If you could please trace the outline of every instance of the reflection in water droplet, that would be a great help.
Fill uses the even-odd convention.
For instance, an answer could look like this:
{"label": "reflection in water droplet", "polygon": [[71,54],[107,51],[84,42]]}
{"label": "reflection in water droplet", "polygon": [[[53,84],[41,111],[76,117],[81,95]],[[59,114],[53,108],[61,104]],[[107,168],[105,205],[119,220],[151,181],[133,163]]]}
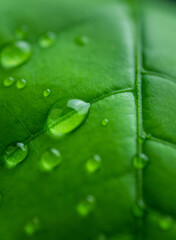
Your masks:
{"label": "reflection in water droplet", "polygon": [[137,202],[136,202],[133,207],[133,215],[138,218],[139,218],[143,217],[145,208],[145,205],[143,201],[141,200]]}
{"label": "reflection in water droplet", "polygon": [[39,38],[39,43],[40,47],[45,48],[47,48],[53,46],[55,42],[56,38],[56,34],[53,32],[45,32],[47,33],[43,33]]}
{"label": "reflection in water droplet", "polygon": [[89,159],[86,163],[86,169],[89,173],[93,173],[98,170],[101,166],[101,157],[98,155],[94,155],[93,157]]}
{"label": "reflection in water droplet", "polygon": [[147,163],[148,163],[148,159],[147,155],[146,155],[143,153],[139,154],[141,155],[136,155],[133,159],[133,166],[137,169],[141,169],[145,167],[146,167]]}
{"label": "reflection in water droplet", "polygon": [[27,235],[32,235],[38,231],[40,227],[40,221],[38,217],[34,217],[34,218],[27,222],[24,227],[24,230]]}
{"label": "reflection in water droplet", "polygon": [[10,68],[16,67],[22,64],[28,60],[31,54],[31,47],[29,43],[25,41],[16,41],[8,45],[4,46],[4,47],[1,52],[0,59],[2,66],[7,69]]}
{"label": "reflection in water droplet", "polygon": [[9,87],[13,85],[15,81],[16,80],[12,77],[8,77],[4,79],[3,83],[5,87]]}
{"label": "reflection in water droplet", "polygon": [[50,89],[47,89],[43,91],[43,95],[44,97],[48,97],[50,95],[51,91]]}
{"label": "reflection in water droplet", "polygon": [[55,103],[50,110],[48,115],[47,122],[47,128],[50,134],[56,137],[59,137],[69,133],[74,130],[79,126],[86,120],[90,106],[90,104],[85,102],[81,100],[75,99],[67,100],[69,99],[64,99]]}
{"label": "reflection in water droplet", "polygon": [[169,216],[165,216],[167,217],[161,217],[159,220],[159,226],[162,230],[166,231],[171,229],[173,225],[173,219]]}
{"label": "reflection in water droplet", "polygon": [[24,143],[15,143],[17,144],[9,145],[7,148],[4,153],[2,157],[2,162],[5,167],[9,168],[13,168],[25,159],[28,153],[28,146],[23,144]]}
{"label": "reflection in water droplet", "polygon": [[27,38],[28,34],[28,30],[29,31],[27,26],[25,25],[20,25],[22,26],[18,26],[16,29],[15,34],[16,38],[20,40],[23,39]]}
{"label": "reflection in water droplet", "polygon": [[53,148],[50,149],[45,151],[44,152],[42,155],[40,163],[41,163],[41,170],[46,171],[50,171],[54,169],[55,167],[59,166],[62,160],[61,154],[60,153],[57,149]]}
{"label": "reflection in water droplet", "polygon": [[89,43],[89,38],[86,36],[77,36],[75,39],[75,43],[80,46],[83,46]]}
{"label": "reflection in water droplet", "polygon": [[109,121],[106,117],[104,120],[103,118],[102,124],[103,126],[107,126],[109,122]]}
{"label": "reflection in water droplet", "polygon": [[95,200],[94,196],[90,195],[88,195],[86,199],[80,202],[77,206],[77,212],[82,216],[86,216],[94,209],[95,205]]}
{"label": "reflection in water droplet", "polygon": [[18,89],[23,89],[26,85],[27,83],[25,79],[19,79],[18,81],[17,79],[16,86]]}

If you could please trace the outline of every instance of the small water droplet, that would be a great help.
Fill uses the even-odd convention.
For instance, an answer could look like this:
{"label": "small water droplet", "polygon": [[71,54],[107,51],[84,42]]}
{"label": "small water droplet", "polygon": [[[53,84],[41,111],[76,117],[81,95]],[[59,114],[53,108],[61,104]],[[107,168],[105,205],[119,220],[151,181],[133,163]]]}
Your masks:
{"label": "small water droplet", "polygon": [[90,109],[90,104],[85,102],[81,100],[75,99],[67,100],[69,99],[64,99],[55,103],[51,108],[48,115],[47,122],[47,128],[50,134],[56,137],[58,137],[62,136],[71,132],[81,125],[86,119],[88,115],[89,107]]}
{"label": "small water droplet", "polygon": [[106,117],[104,120],[103,118],[102,124],[103,126],[107,126],[109,122],[109,121]]}
{"label": "small water droplet", "polygon": [[93,173],[98,170],[101,166],[101,157],[98,155],[94,155],[93,157],[89,159],[86,163],[86,169],[89,173]]}
{"label": "small water droplet", "polygon": [[25,233],[28,235],[32,235],[38,231],[40,227],[40,221],[38,217],[34,217],[34,218],[30,220],[25,224],[24,229]]}
{"label": "small water droplet", "polygon": [[48,48],[54,45],[56,38],[56,34],[53,32],[45,32],[47,33],[43,33],[39,38],[39,43],[40,47],[44,48]]}
{"label": "small water droplet", "polygon": [[25,25],[20,25],[22,26],[18,26],[16,29],[15,34],[16,38],[20,40],[23,39],[27,38],[28,34],[28,30],[29,31],[27,26]]}
{"label": "small water droplet", "polygon": [[77,212],[82,216],[86,216],[94,209],[95,205],[95,200],[94,196],[90,195],[88,195],[86,199],[80,202],[77,206]]}
{"label": "small water droplet", "polygon": [[5,167],[9,168],[13,168],[25,159],[28,153],[28,146],[23,144],[24,143],[17,142],[19,143],[13,144],[8,146],[4,153],[2,157],[2,162]]}
{"label": "small water droplet", "polygon": [[26,86],[27,82],[25,79],[19,79],[18,81],[17,79],[16,86],[18,89],[22,89]]}
{"label": "small water droplet", "polygon": [[50,149],[43,152],[45,153],[42,154],[40,164],[41,162],[41,169],[44,171],[49,171],[53,170],[53,169],[61,164],[62,160],[61,154],[60,153],[57,149],[53,148]]}
{"label": "small water droplet", "polygon": [[139,218],[143,217],[145,208],[145,205],[143,201],[141,200],[140,200],[136,202],[133,207],[133,213],[135,217]]}
{"label": "small water droplet", "polygon": [[3,83],[5,87],[9,87],[13,85],[15,81],[16,80],[12,77],[8,77],[4,79]]}
{"label": "small water droplet", "polygon": [[89,43],[89,38],[86,36],[77,36],[75,39],[75,43],[80,46],[83,46]]}
{"label": "small water droplet", "polygon": [[137,169],[141,169],[145,167],[146,167],[147,163],[148,163],[148,159],[147,155],[146,155],[143,153],[139,154],[141,155],[136,155],[133,159],[133,166]]}
{"label": "small water droplet", "polygon": [[44,97],[48,97],[50,95],[51,91],[50,89],[47,89],[43,91],[43,95]]}
{"label": "small water droplet", "polygon": [[16,67],[22,64],[28,60],[31,54],[31,47],[29,43],[25,41],[16,41],[8,45],[4,46],[4,47],[1,52],[0,59],[2,66],[7,69],[10,68]]}
{"label": "small water droplet", "polygon": [[164,216],[166,217],[161,217],[159,220],[159,225],[160,229],[164,230],[165,231],[170,230],[172,228],[173,224],[173,219],[169,216]]}

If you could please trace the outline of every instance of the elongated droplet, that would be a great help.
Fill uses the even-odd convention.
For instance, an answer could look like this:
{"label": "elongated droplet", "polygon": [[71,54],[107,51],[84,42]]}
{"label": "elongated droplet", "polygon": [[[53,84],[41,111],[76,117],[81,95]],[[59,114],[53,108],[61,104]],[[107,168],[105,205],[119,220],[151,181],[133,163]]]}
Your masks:
{"label": "elongated droplet", "polygon": [[16,28],[15,35],[18,40],[25,39],[27,38],[28,34],[29,31],[27,26],[26,25],[22,25],[20,26],[19,26]]}
{"label": "elongated droplet", "polygon": [[25,233],[28,235],[32,235],[38,231],[40,227],[40,221],[38,217],[34,217],[34,218],[30,220],[25,224],[24,229]]}
{"label": "elongated droplet", "polygon": [[133,166],[137,169],[141,169],[145,167],[146,167],[147,163],[148,163],[148,159],[147,155],[146,155],[143,153],[139,154],[141,155],[136,155],[133,160]]}
{"label": "elongated droplet", "polygon": [[173,219],[171,217],[167,216],[165,217],[161,217],[159,220],[159,225],[160,229],[164,230],[165,231],[170,230],[172,228],[173,224]]}
{"label": "elongated droplet", "polygon": [[90,195],[88,195],[86,199],[80,202],[77,206],[77,212],[82,216],[86,216],[94,209],[95,205],[95,200],[94,196]]}
{"label": "elongated droplet", "polygon": [[50,89],[47,89],[43,91],[43,95],[44,97],[48,97],[50,95],[51,91]]}
{"label": "elongated droplet", "polygon": [[31,54],[31,47],[29,43],[25,41],[16,41],[8,45],[4,46],[4,47],[1,52],[0,59],[2,66],[7,69],[10,68],[16,67],[22,64],[28,60]]}
{"label": "elongated droplet", "polygon": [[13,85],[15,81],[16,80],[12,77],[8,77],[4,79],[3,83],[5,87],[9,87]]}
{"label": "elongated droplet", "polygon": [[4,153],[2,157],[2,162],[5,167],[9,168],[13,168],[25,159],[28,153],[28,146],[18,142],[18,143],[11,145],[8,146]]}
{"label": "elongated droplet", "polygon": [[81,125],[86,119],[88,115],[89,107],[90,109],[90,104],[78,99],[70,99],[72,100],[64,99],[66,100],[61,100],[55,103],[50,110],[48,115],[47,122],[47,126],[46,126],[50,134],[56,137],[58,137],[62,136],[71,132]]}
{"label": "elongated droplet", "polygon": [[93,157],[89,159],[86,163],[86,169],[89,173],[93,173],[98,170],[101,166],[101,157],[98,155],[94,155]]}
{"label": "elongated droplet", "polygon": [[86,36],[77,36],[75,39],[75,43],[80,46],[83,46],[88,44],[89,42],[89,38]]}
{"label": "elongated droplet", "polygon": [[107,126],[109,122],[109,121],[106,117],[104,120],[103,118],[102,124],[103,126]]}
{"label": "elongated droplet", "polygon": [[40,47],[44,48],[48,48],[54,45],[56,38],[56,34],[53,32],[47,32],[43,34],[39,37],[39,43]]}
{"label": "elongated droplet", "polygon": [[54,169],[55,167],[59,166],[62,161],[62,158],[60,153],[57,149],[53,148],[50,149],[45,151],[44,152],[42,155],[40,163],[41,161],[41,169],[44,171],[50,171]]}
{"label": "elongated droplet", "polygon": [[18,89],[22,89],[26,86],[27,82],[25,79],[19,79],[18,81],[17,79],[16,86]]}

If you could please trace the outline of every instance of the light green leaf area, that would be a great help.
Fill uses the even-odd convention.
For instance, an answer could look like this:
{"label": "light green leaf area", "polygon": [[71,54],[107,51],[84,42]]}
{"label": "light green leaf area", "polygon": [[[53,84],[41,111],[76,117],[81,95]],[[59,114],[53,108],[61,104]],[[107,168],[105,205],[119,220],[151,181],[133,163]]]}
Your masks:
{"label": "light green leaf area", "polygon": [[[7,0],[0,3],[0,141],[0,239],[7,240],[47,240],[51,239],[74,240],[176,240],[176,194],[175,189],[176,179],[176,51],[175,43],[176,37],[176,25],[175,4],[162,2],[141,2],[141,7],[137,1],[99,0],[82,1],[78,0],[26,0]],[[4,58],[4,48],[15,47],[15,54],[18,58],[18,66],[14,67],[14,61],[10,62],[11,66],[6,63],[11,58]],[[145,207],[137,207],[136,203],[145,202]],[[147,160],[147,164],[140,164],[141,159]],[[14,41],[26,41],[18,43],[14,45]],[[134,157],[137,164],[133,166]]]}

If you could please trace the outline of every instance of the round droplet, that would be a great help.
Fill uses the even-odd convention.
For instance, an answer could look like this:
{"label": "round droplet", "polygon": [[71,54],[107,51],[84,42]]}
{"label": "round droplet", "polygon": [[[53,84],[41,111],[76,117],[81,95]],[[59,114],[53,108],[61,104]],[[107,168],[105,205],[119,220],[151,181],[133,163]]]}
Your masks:
{"label": "round droplet", "polygon": [[85,102],[81,100],[75,99],[67,100],[69,99],[65,99],[57,102],[52,107],[49,112],[46,126],[50,134],[56,137],[60,137],[71,132],[81,125],[86,119],[88,115],[89,107],[90,109],[90,104]]}
{"label": "round droplet", "polygon": [[173,225],[173,219],[169,216],[165,216],[167,217],[161,217],[161,219],[159,219],[159,226],[162,230],[166,231],[171,229]]}
{"label": "round droplet", "polygon": [[141,169],[145,167],[146,167],[147,163],[148,163],[148,159],[147,155],[146,155],[143,153],[139,154],[141,155],[136,155],[133,160],[133,166],[137,169]]}
{"label": "round droplet", "polygon": [[51,91],[50,89],[47,89],[43,91],[43,95],[44,97],[48,97],[50,95]]}
{"label": "round droplet", "polygon": [[101,166],[101,157],[98,155],[94,155],[93,157],[89,159],[86,163],[86,168],[87,172],[92,173],[96,172]]}
{"label": "round droplet", "polygon": [[41,169],[44,171],[50,171],[54,169],[55,167],[59,166],[62,161],[62,158],[60,153],[57,149],[53,148],[50,149],[43,152],[45,153],[42,154],[40,164],[41,162]]}
{"label": "round droplet", "polygon": [[107,126],[109,122],[109,121],[106,117],[104,120],[103,118],[102,124],[103,126]]}
{"label": "round droplet", "polygon": [[19,79],[18,81],[17,79],[16,86],[18,89],[22,89],[26,86],[27,82],[25,79]]}
{"label": "round droplet", "polygon": [[28,33],[29,31],[27,26],[26,25],[22,25],[18,27],[17,26],[15,33],[16,38],[20,40],[22,39],[26,39],[28,35]]}
{"label": "round droplet", "polygon": [[26,62],[29,58],[31,54],[31,47],[29,43],[25,41],[16,41],[8,45],[4,46],[4,47],[1,52],[0,59],[2,66],[7,69],[10,68],[16,67]]}
{"label": "round droplet", "polygon": [[38,231],[40,227],[40,221],[38,217],[34,217],[34,218],[28,221],[24,226],[24,230],[27,235],[32,235]]}
{"label": "round droplet", "polygon": [[75,39],[75,43],[80,46],[83,46],[89,43],[89,38],[86,36],[77,36]]}
{"label": "round droplet", "polygon": [[56,34],[53,32],[47,32],[43,34],[39,37],[39,43],[40,47],[44,48],[48,48],[54,45],[56,38]]}
{"label": "round droplet", "polygon": [[145,208],[145,205],[143,201],[141,200],[139,201],[138,201],[134,204],[133,209],[133,213],[135,217],[139,218],[143,217]]}
{"label": "round droplet", "polygon": [[13,85],[15,81],[16,80],[12,77],[8,77],[4,79],[3,83],[5,87],[9,87]]}
{"label": "round droplet", "polygon": [[90,195],[88,195],[86,199],[80,202],[77,206],[77,212],[82,216],[86,216],[94,209],[95,205],[95,200],[94,196]]}
{"label": "round droplet", "polygon": [[25,159],[28,153],[28,146],[23,144],[24,143],[15,143],[17,144],[9,145],[7,148],[4,153],[2,157],[2,162],[5,167],[9,168],[13,168]]}

